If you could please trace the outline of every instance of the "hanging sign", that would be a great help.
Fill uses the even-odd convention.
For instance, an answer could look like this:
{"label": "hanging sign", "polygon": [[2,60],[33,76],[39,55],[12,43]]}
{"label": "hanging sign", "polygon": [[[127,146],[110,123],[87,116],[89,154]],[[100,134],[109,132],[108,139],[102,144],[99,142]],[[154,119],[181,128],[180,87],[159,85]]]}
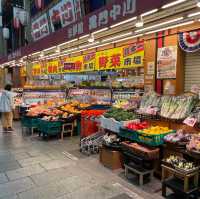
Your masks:
{"label": "hanging sign", "polygon": [[96,54],[96,70],[100,70],[117,69],[128,68],[139,67],[143,66],[144,52],[144,44],[143,42],[139,42],[139,43],[132,44],[124,47],[120,47],[107,50],[98,52]]}
{"label": "hanging sign", "polygon": [[95,57],[96,53],[89,53],[91,54],[87,54],[83,56],[83,70],[86,71],[94,71],[95,67]]}
{"label": "hanging sign", "polygon": [[39,76],[43,74],[41,73],[42,71],[41,69],[42,67],[40,63],[37,63],[33,65],[32,68],[32,75],[35,76]]}
{"label": "hanging sign", "polygon": [[63,66],[63,71],[61,72],[66,73],[74,73],[83,72],[83,56],[79,56],[75,57],[67,58],[66,59]]}
{"label": "hanging sign", "polygon": [[33,40],[36,41],[43,38],[48,35],[49,35],[50,31],[49,33],[49,27],[48,23],[47,14],[45,13],[35,20],[32,21],[31,29],[32,33]]}
{"label": "hanging sign", "polygon": [[51,28],[53,32],[64,27],[69,25],[74,22],[75,22],[75,11],[74,4],[73,0],[62,0],[52,8],[49,10],[49,14],[51,26]]}
{"label": "hanging sign", "polygon": [[143,63],[144,57],[144,42],[140,42],[136,43],[123,47],[123,64],[119,67],[122,68],[127,68],[140,67],[144,65]]}
{"label": "hanging sign", "polygon": [[176,74],[177,56],[177,46],[170,46],[168,47],[159,48],[158,50],[157,65],[157,78],[160,79],[165,79],[176,78]]}
{"label": "hanging sign", "polygon": [[199,50],[200,48],[200,30],[195,30],[197,31],[185,32],[179,33],[179,44],[182,49],[187,52],[194,52]]}
{"label": "hanging sign", "polygon": [[46,63],[47,73],[48,74],[58,74],[59,72],[59,67],[58,69],[59,64],[59,61],[57,60],[51,60],[53,61],[49,61]]}

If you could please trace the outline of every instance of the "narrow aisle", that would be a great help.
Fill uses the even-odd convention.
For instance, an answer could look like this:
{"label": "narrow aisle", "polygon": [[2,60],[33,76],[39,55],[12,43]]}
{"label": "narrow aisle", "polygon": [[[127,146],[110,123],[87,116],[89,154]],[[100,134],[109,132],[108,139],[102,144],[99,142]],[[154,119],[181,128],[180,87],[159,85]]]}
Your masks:
{"label": "narrow aisle", "polygon": [[[124,179],[122,171],[114,172],[102,166],[98,160],[98,155],[90,156],[90,157],[82,155],[79,151],[79,137],[67,138],[63,141],[57,140],[44,141],[37,138],[37,136],[33,137],[22,137],[21,132],[20,125],[17,121],[15,124],[15,133],[7,134],[0,133],[0,199],[53,199],[57,198],[62,199],[127,199],[132,198],[136,199],[151,198],[155,197],[158,198],[160,194],[147,193],[152,187],[143,187],[142,189],[137,186],[127,183]],[[160,185],[153,184],[155,185],[154,189],[158,188]]]}

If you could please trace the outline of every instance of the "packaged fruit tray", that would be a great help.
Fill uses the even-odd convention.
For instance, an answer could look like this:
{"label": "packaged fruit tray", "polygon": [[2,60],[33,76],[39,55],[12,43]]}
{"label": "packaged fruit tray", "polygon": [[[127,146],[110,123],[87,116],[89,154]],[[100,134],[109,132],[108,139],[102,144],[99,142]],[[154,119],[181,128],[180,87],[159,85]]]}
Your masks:
{"label": "packaged fruit tray", "polygon": [[174,133],[175,133],[175,130],[171,130],[171,131],[165,133],[159,134],[148,134],[141,131],[138,131],[137,134],[137,140],[135,141],[146,144],[150,146],[156,146],[163,145],[164,143],[164,138],[167,134]]}

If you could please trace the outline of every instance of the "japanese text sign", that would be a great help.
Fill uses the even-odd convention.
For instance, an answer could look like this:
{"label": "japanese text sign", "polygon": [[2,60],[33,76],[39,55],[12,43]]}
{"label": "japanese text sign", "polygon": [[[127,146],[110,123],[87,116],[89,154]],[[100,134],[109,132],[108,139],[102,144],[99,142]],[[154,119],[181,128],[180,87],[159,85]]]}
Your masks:
{"label": "japanese text sign", "polygon": [[48,35],[49,35],[49,27],[48,23],[47,14],[44,14],[42,15],[38,18],[36,20],[32,21],[31,29],[32,33],[32,38],[33,36],[34,41],[41,39]]}
{"label": "japanese text sign", "polygon": [[87,54],[83,56],[83,70],[86,71],[94,71],[95,67],[95,57],[96,53],[89,53],[91,54]]}
{"label": "japanese text sign", "polygon": [[123,47],[116,48],[98,52],[96,54],[96,70],[100,70],[115,69],[125,68],[138,67],[143,66],[144,52],[144,43],[142,42],[133,44]]}
{"label": "japanese text sign", "polygon": [[63,0],[57,4],[52,8],[49,10],[49,14],[51,26],[51,28],[53,32],[59,29],[69,25],[70,24],[74,22],[75,22],[75,11],[74,4],[73,0]]}
{"label": "japanese text sign", "polygon": [[63,71],[61,72],[66,73],[73,73],[82,72],[83,70],[83,56],[78,56],[76,57],[66,58],[65,63],[64,61]]}

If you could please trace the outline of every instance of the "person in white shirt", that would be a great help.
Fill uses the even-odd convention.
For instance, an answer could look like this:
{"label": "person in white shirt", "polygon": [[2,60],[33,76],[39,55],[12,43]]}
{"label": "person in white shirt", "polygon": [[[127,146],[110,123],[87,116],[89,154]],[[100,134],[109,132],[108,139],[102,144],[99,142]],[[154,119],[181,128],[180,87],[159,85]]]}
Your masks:
{"label": "person in white shirt", "polygon": [[14,100],[14,93],[11,91],[12,87],[10,84],[7,84],[2,92],[2,94],[0,100],[0,108],[2,123],[4,133],[5,132],[9,132],[13,131],[13,118]]}

